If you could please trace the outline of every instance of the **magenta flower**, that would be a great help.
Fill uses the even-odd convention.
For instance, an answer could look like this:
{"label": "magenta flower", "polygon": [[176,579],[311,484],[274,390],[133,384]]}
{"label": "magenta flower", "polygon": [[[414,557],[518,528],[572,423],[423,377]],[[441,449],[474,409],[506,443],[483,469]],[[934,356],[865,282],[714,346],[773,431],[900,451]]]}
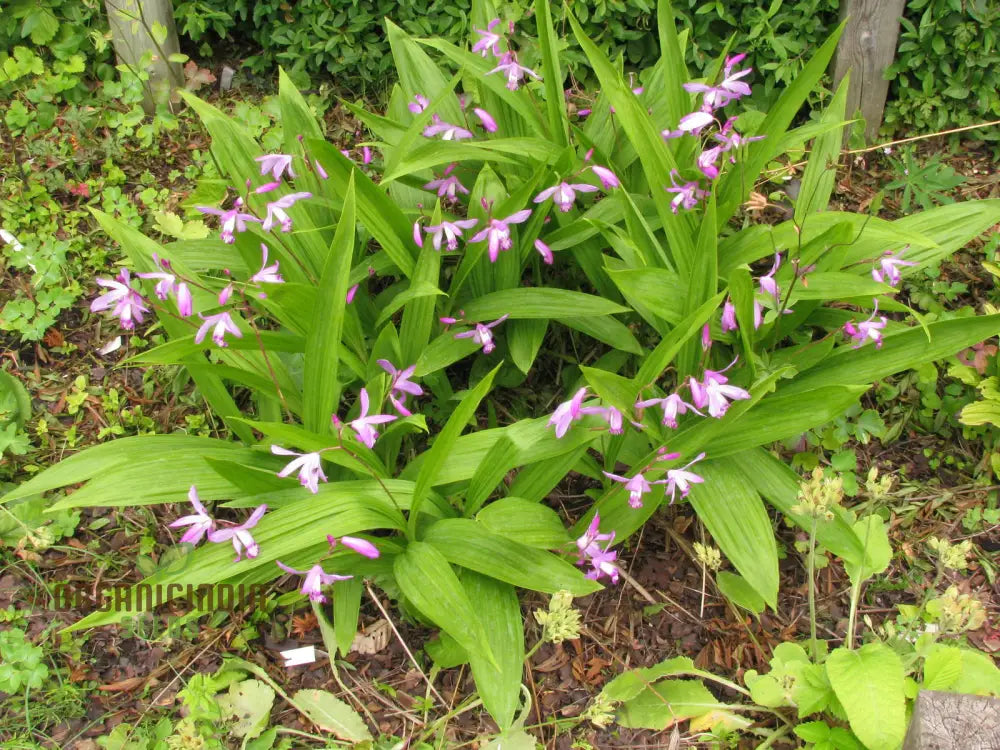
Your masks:
{"label": "magenta flower", "polygon": [[496,57],[500,57],[499,43],[503,37],[493,31],[500,22],[500,18],[494,18],[488,23],[487,30],[473,29],[474,33],[480,35],[480,39],[476,41],[471,50],[474,53],[479,53],[484,58],[491,54]]}
{"label": "magenta flower", "polygon": [[512,245],[509,225],[522,223],[527,220],[531,213],[531,209],[523,209],[503,219],[491,219],[486,228],[470,238],[469,242],[477,242],[488,239],[488,253],[491,262],[496,262],[499,252],[509,250]]}
{"label": "magenta flower", "polygon": [[440,135],[443,141],[467,139],[474,137],[472,132],[459,126],[442,121],[438,114],[432,115],[432,124],[426,126],[423,131],[423,135],[428,138]]}
{"label": "magenta flower", "polygon": [[469,194],[469,191],[452,172],[457,164],[453,163],[446,168],[441,177],[431,181],[423,186],[429,190],[437,190],[437,196],[453,202],[457,201],[457,193]]}
{"label": "magenta flower", "polygon": [[553,263],[554,259],[553,253],[549,246],[539,239],[535,239],[534,246],[542,257],[544,263],[550,265]]}
{"label": "magenta flower", "polygon": [[670,505],[674,502],[677,491],[680,490],[680,495],[683,500],[689,493],[691,484],[697,484],[705,482],[702,477],[686,470],[691,466],[704,458],[706,454],[703,452],[693,460],[681,468],[675,469],[671,469],[666,472],[665,489],[665,494],[670,497]]}
{"label": "magenta flower", "polygon": [[283,478],[288,476],[294,471],[298,470],[298,478],[302,486],[306,487],[314,494],[318,493],[318,480],[328,481],[322,469],[320,453],[316,452],[302,454],[288,450],[276,445],[271,445],[271,454],[285,456],[295,456],[296,458],[287,464],[276,476]]}
{"label": "magenta flower", "polygon": [[737,330],[738,326],[736,318],[735,308],[730,299],[727,298],[726,302],[724,303],[722,316],[721,319],[721,328],[723,332],[727,332]]}
{"label": "magenta flower", "polygon": [[686,134],[699,135],[702,130],[715,121],[714,115],[708,111],[700,110],[684,116],[680,119],[677,129],[673,131],[667,130],[662,131],[661,136],[665,139],[670,139],[682,136]]}
{"label": "magenta flower", "polygon": [[674,187],[665,187],[666,192],[676,194],[671,203],[671,209],[676,215],[679,207],[689,210],[693,209],[701,199],[707,196],[707,192],[701,189],[696,181],[690,181],[680,186],[676,180],[677,174],[676,170],[672,170],[670,176]]}
{"label": "magenta flower", "polygon": [[641,472],[630,478],[621,476],[604,471],[603,474],[613,480],[624,484],[624,489],[629,492],[629,506],[635,509],[642,508],[643,504],[642,499],[644,495],[652,490],[651,484],[664,484],[667,480],[658,480],[651,483],[644,476]]}
{"label": "magenta flower", "polygon": [[701,343],[703,350],[707,352],[712,346],[711,328],[709,323],[705,323],[702,329],[701,336]]}
{"label": "magenta flower", "polygon": [[853,321],[845,322],[844,329],[845,333],[858,343],[852,348],[857,349],[864,345],[867,340],[871,339],[875,344],[875,349],[880,349],[883,342],[883,336],[882,331],[887,324],[887,318],[883,316],[876,317],[878,313],[878,300],[874,299],[875,307],[871,316],[866,320],[854,325]]}
{"label": "magenta flower", "polygon": [[233,208],[226,210],[205,206],[195,206],[196,210],[202,213],[214,215],[220,217],[220,237],[225,244],[233,244],[235,240],[235,233],[246,231],[248,222],[261,223],[260,219],[254,215],[243,212],[244,200],[238,197],[233,201]]}
{"label": "magenta flower", "polygon": [[458,339],[467,338],[472,338],[475,343],[481,346],[484,354],[489,354],[495,349],[495,345],[491,329],[503,322],[509,317],[509,314],[505,314],[489,324],[476,323],[472,330],[455,334],[454,338]]}
{"label": "magenta flower", "polygon": [[362,146],[362,165],[368,165],[372,162],[373,158],[373,154],[371,149],[367,146]]}
{"label": "magenta flower", "polygon": [[492,133],[497,131],[498,129],[496,122],[489,112],[480,108],[474,108],[473,111],[479,119],[484,129],[488,132]]}
{"label": "magenta flower", "polygon": [[[152,273],[138,273],[137,277],[147,279],[154,278],[159,280],[154,289],[157,298],[166,301],[171,293],[175,293],[179,314],[183,317],[189,317],[193,311],[193,300],[191,292],[186,282],[177,282],[174,275],[166,272],[156,272]],[[155,262],[165,269],[169,269],[169,261],[161,260],[154,252],[153,257]]]}
{"label": "magenta flower", "polygon": [[[596,513],[585,533],[575,541],[579,552],[577,564],[581,566],[588,564],[592,565],[592,570],[587,573],[586,578],[593,580],[599,580],[601,576],[606,575],[611,579],[612,583],[618,583],[619,572],[615,562],[618,554],[610,549],[615,537],[615,533],[603,534],[599,532],[600,516]],[[608,541],[603,549],[599,546],[601,541]]]}
{"label": "magenta flower", "polygon": [[260,219],[253,215],[240,211],[244,204],[242,198],[235,198],[233,209],[225,210],[199,205],[194,208],[202,213],[214,215],[220,217],[221,232],[220,237],[225,244],[233,244],[235,240],[235,233],[246,231],[247,222],[261,223]]}
{"label": "magenta flower", "polygon": [[509,90],[514,91],[518,89],[521,82],[525,77],[526,74],[538,80],[541,80],[540,76],[532,70],[523,66],[518,63],[514,54],[510,52],[506,52],[501,59],[501,63],[492,70],[487,73],[487,75],[501,71],[505,73],[507,80],[506,86]]}
{"label": "magenta flower", "polygon": [[779,289],[774,277],[781,264],[781,258],[780,253],[775,253],[775,259],[771,269],[767,274],[759,278],[758,282],[760,293],[768,296],[774,299],[776,305],[780,303]]}
{"label": "magenta flower", "polygon": [[429,106],[429,100],[421,94],[415,94],[413,98],[414,100],[407,105],[410,112],[416,115],[421,113]]}
{"label": "magenta flower", "polygon": [[390,361],[380,358],[376,363],[391,376],[389,400],[402,416],[407,417],[412,414],[405,406],[407,395],[421,396],[424,392],[421,386],[408,379],[414,374],[416,364],[401,370],[396,368]]}
{"label": "magenta flower", "polygon": [[345,298],[348,305],[352,303],[354,299],[359,288],[360,284],[355,284],[349,288]]}
{"label": "magenta flower", "polygon": [[169,524],[169,528],[174,528],[186,526],[190,527],[183,535],[180,540],[181,543],[190,543],[196,546],[205,535],[215,529],[215,522],[209,515],[205,507],[200,501],[195,486],[191,485],[188,495],[188,498],[195,510],[195,514],[182,517]]}
{"label": "magenta flower", "polygon": [[254,194],[263,194],[271,192],[280,187],[283,184],[279,181],[272,181],[264,184],[254,189]]}
{"label": "magenta flower", "polygon": [[692,377],[688,380],[694,404],[696,408],[703,408],[707,406],[709,415],[715,418],[721,418],[726,413],[731,401],[750,399],[750,394],[746,390],[728,384],[728,379],[720,372],[705,370],[703,383]]}
{"label": "magenta flower", "polygon": [[220,347],[226,347],[225,334],[229,333],[237,338],[242,338],[242,334],[227,310],[213,315],[206,316],[199,314],[203,321],[195,336],[195,343],[201,344],[211,328],[213,342]]}
{"label": "magenta flower", "polygon": [[261,244],[262,256],[262,265],[260,270],[251,277],[250,281],[254,283],[284,283],[284,280],[279,273],[279,262],[275,261],[272,265],[268,265],[269,248],[263,243]]}
{"label": "magenta flower", "polygon": [[703,150],[697,159],[697,166],[708,179],[714,179],[718,177],[720,172],[716,164],[723,150],[721,146],[717,146]]}
{"label": "magenta flower", "polygon": [[727,104],[751,93],[750,86],[741,80],[752,72],[752,67],[734,73],[733,68],[746,57],[744,53],[735,56],[727,58],[723,73],[723,80],[716,86],[710,86],[699,83],[686,83],[682,85],[689,93],[703,93],[703,109],[710,111],[726,106]]}
{"label": "magenta flower", "polygon": [[255,160],[261,164],[261,176],[270,173],[276,181],[280,181],[284,172],[287,171],[290,177],[295,178],[296,176],[292,167],[293,156],[282,154],[274,154],[256,157]]}
{"label": "magenta flower", "polygon": [[619,435],[623,433],[623,415],[616,407],[583,407],[579,410],[581,414],[593,414],[601,416],[607,423],[609,428],[609,432],[614,435]]}
{"label": "magenta flower", "polygon": [[564,436],[573,422],[579,420],[584,414],[582,404],[587,395],[588,387],[581,387],[571,399],[558,405],[549,420],[548,426],[555,426],[555,435],[558,439]]}
{"label": "magenta flower", "polygon": [[143,304],[143,298],[131,285],[130,273],[127,268],[122,268],[116,279],[96,279],[97,284],[111,290],[96,298],[91,304],[90,309],[94,312],[103,311],[113,306],[112,315],[118,318],[123,329],[128,330],[133,330],[136,322],[143,323],[143,314],[150,310]]}
{"label": "magenta flower", "polygon": [[555,205],[563,212],[568,212],[572,207],[576,196],[576,192],[588,193],[597,191],[598,187],[586,183],[570,184],[561,181],[560,183],[542,191],[534,198],[533,202],[537,204],[543,202],[551,197]]}
{"label": "magenta flower", "polygon": [[397,419],[395,415],[368,415],[370,405],[368,393],[364,387],[360,391],[360,412],[358,417],[349,423],[356,434],[357,439],[371,449],[380,434],[372,425],[388,423]]}
{"label": "magenta flower", "polygon": [[380,552],[374,544],[365,539],[351,536],[344,536],[339,539],[331,535],[327,535],[327,540],[333,550],[340,542],[346,547],[359,554],[370,559],[376,559],[380,556]]}
{"label": "magenta flower", "polygon": [[593,165],[591,169],[601,182],[604,189],[609,190],[616,188],[620,186],[620,181],[611,170],[603,166]]}
{"label": "magenta flower", "polygon": [[[748,143],[756,141],[763,140],[765,136],[744,137],[734,129],[734,124],[738,117],[730,117],[726,122],[719,132],[712,136],[723,145],[721,147],[723,152],[730,152],[735,150]],[[730,162],[736,164],[735,156],[730,154]]]}
{"label": "magenta flower", "polygon": [[291,231],[292,225],[292,220],[285,211],[300,200],[313,197],[310,192],[296,192],[284,196],[273,202],[268,203],[266,207],[267,214],[262,224],[262,228],[266,231],[270,231],[275,223],[280,223],[282,232],[287,232]]}
{"label": "magenta flower", "polygon": [[888,283],[891,286],[896,287],[901,281],[900,267],[913,266],[919,265],[916,262],[904,261],[899,258],[906,249],[894,253],[890,252],[885,253],[878,261],[880,268],[873,268],[872,273],[872,278],[878,282]]}
{"label": "magenta flower", "polygon": [[215,530],[208,533],[208,540],[216,543],[231,540],[237,555],[235,562],[239,562],[245,549],[247,558],[256,558],[259,553],[259,546],[249,530],[254,528],[267,510],[267,504],[262,504],[255,509],[251,515],[243,524]]}
{"label": "magenta flower", "polygon": [[324,180],[328,179],[328,175],[327,173],[318,160],[314,160],[313,164],[316,172],[319,177]]}
{"label": "magenta flower", "polygon": [[276,560],[276,564],[285,572],[305,577],[302,584],[300,591],[308,596],[311,601],[325,603],[328,599],[321,593],[322,586],[330,585],[338,581],[348,580],[354,577],[326,573],[318,562],[307,571],[296,570]]}
{"label": "magenta flower", "polygon": [[471,229],[478,223],[478,219],[464,219],[466,220],[448,221],[443,221],[438,225],[432,225],[425,228],[424,231],[433,238],[432,242],[433,246],[436,250],[440,250],[443,238],[446,242],[448,250],[457,250],[457,239],[463,236],[463,229]]}
{"label": "magenta flower", "polygon": [[695,407],[683,400],[679,395],[675,393],[663,398],[653,398],[637,402],[634,407],[641,409],[658,406],[662,409],[663,413],[662,424],[674,429],[678,427],[677,417],[689,411],[700,414]]}

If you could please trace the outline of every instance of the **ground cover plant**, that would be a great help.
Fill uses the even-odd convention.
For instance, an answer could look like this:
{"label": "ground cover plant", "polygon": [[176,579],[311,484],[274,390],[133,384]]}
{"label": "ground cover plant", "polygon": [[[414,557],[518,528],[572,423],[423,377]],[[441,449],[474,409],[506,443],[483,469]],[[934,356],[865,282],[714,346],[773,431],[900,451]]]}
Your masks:
{"label": "ground cover plant", "polygon": [[[877,520],[802,493],[798,476],[762,447],[839,419],[880,378],[953,355],[994,335],[997,316],[923,316],[894,297],[902,281],[945,258],[1000,219],[996,201],[972,201],[931,208],[892,222],[867,214],[827,211],[845,119],[843,87],[814,122],[790,129],[837,43],[833,35],[766,114],[745,108],[753,76],[738,54],[720,57],[701,81],[687,75],[669,4],[659,6],[662,59],[639,81],[628,81],[571,20],[600,88],[567,102],[549,7],[537,3],[538,49],[516,48],[490,7],[476,6],[471,50],[387,27],[400,80],[383,115],[350,106],[373,135],[344,152],[325,140],[310,108],[284,75],[279,95],[283,143],[265,151],[236,120],[189,94],[187,101],[203,120],[230,193],[199,213],[218,217],[219,236],[161,243],[101,210],[95,218],[128,256],[123,269],[101,276],[92,311],[111,313],[127,332],[156,320],[168,340],[133,362],[183,366],[237,440],[179,435],[127,438],[79,453],[5,495],[7,503],[86,482],[81,489],[56,495],[48,510],[60,514],[88,507],[191,503],[171,521],[182,546],[143,582],[150,585],[253,584],[291,574],[312,603],[330,652],[346,653],[355,637],[364,579],[371,579],[411,617],[441,629],[427,650],[440,667],[469,663],[481,700],[509,741],[523,741],[522,670],[527,650],[517,589],[553,594],[545,637],[556,640],[562,599],[628,580],[615,551],[664,505],[689,503],[736,573],[719,574],[718,585],[734,604],[758,613],[778,602],[779,554],[767,505],[809,534],[810,574],[819,548],[842,559],[857,585],[881,568]],[[788,220],[766,227],[743,210],[765,165],[810,142],[812,152]],[[826,675],[837,698],[867,676],[836,671],[857,640],[853,615],[845,644],[823,665],[815,631],[801,658],[776,653],[772,672],[803,662]],[[541,501],[572,471],[592,479],[594,503],[572,525]],[[539,370],[564,393],[560,405],[519,404],[507,394]],[[899,722],[877,738],[850,705],[839,739],[890,748]],[[208,695],[230,688],[235,706],[252,668],[238,665],[203,688]],[[348,717],[330,730],[353,742],[367,735],[345,706],[329,704]],[[884,648],[873,642],[856,651],[877,670],[885,665]],[[773,710],[786,702],[761,682],[755,704]],[[568,342],[563,357],[539,356],[545,336]],[[127,612],[91,614],[77,628],[121,621]],[[806,734],[824,740],[834,729],[817,718]],[[644,681],[693,671],[677,662]],[[211,713],[194,714],[195,732],[210,732]],[[316,696],[294,696],[306,716]],[[990,677],[968,689],[995,691]],[[734,708],[703,724],[726,724]]]}

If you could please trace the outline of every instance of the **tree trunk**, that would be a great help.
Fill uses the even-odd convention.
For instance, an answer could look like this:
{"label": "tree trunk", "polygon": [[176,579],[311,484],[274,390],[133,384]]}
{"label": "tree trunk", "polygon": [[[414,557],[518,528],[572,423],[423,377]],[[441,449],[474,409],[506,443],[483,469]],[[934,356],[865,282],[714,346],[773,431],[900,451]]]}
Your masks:
{"label": "tree trunk", "polygon": [[[144,86],[144,110],[151,115],[158,104],[168,102],[173,88],[183,85],[183,73],[180,63],[170,62],[168,57],[179,53],[179,44],[174,21],[171,0],[105,0],[115,50],[120,63],[125,64],[138,73],[141,67],[150,75]],[[142,65],[142,59],[148,51],[152,57],[148,65]]]}

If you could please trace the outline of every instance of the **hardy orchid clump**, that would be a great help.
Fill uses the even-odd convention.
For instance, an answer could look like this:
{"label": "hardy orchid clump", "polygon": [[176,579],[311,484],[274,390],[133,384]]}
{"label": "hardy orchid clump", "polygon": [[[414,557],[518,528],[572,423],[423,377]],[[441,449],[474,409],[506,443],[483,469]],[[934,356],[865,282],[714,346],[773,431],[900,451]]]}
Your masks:
{"label": "hardy orchid clump", "polygon": [[[129,363],[183,367],[219,425],[215,438],[178,434],[123,438],[92,448],[6,494],[11,500],[82,483],[55,506],[191,503],[195,512],[168,511],[202,583],[301,578],[296,588],[317,606],[333,598],[338,650],[348,653],[365,577],[402,602],[409,615],[446,633],[450,661],[467,660],[485,706],[503,729],[518,715],[524,644],[516,589],[585,596],[629,577],[618,565],[619,550],[664,506],[688,504],[745,589],[773,607],[779,580],[772,513],[809,528],[794,506],[799,482],[772,448],[839,418],[879,379],[967,349],[997,333],[1000,315],[931,316],[916,325],[897,296],[904,278],[937,262],[1000,221],[998,201],[957,203],[893,221],[874,215],[828,210],[848,106],[843,84],[815,120],[795,119],[834,54],[835,33],[768,113],[739,112],[755,81],[739,54],[717,61],[704,81],[691,81],[674,25],[661,22],[662,63],[629,79],[587,38],[570,12],[568,23],[597,83],[593,91],[570,90],[547,0],[532,3],[537,41],[473,0],[471,37],[464,49],[437,39],[418,39],[386,22],[399,79],[383,113],[345,104],[366,132],[350,144],[329,144],[311,110],[283,72],[280,77],[282,146],[267,154],[238,121],[187,92],[182,96],[204,122],[229,192],[224,201],[194,211],[219,218],[218,237],[163,243],[98,210],[96,219],[126,255],[120,270],[99,277],[92,307],[137,334],[154,321],[166,343],[131,355]],[[760,223],[746,205],[792,149],[810,154],[788,214]],[[588,483],[584,502],[567,512],[547,498],[569,477]],[[844,545],[863,544],[846,514],[824,527]],[[113,623],[121,614],[99,611],[77,626]],[[668,0],[660,0],[659,19],[674,18]]]}

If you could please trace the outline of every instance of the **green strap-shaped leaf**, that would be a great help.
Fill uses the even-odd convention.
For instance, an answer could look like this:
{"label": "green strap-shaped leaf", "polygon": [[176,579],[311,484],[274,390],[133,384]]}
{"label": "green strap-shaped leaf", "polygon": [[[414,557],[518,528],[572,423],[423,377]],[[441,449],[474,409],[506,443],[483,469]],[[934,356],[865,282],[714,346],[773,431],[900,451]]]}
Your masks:
{"label": "green strap-shaped leaf", "polygon": [[426,534],[425,541],[436,548],[449,562],[490,576],[519,587],[552,594],[560,590],[568,590],[575,596],[583,596],[601,589],[601,585],[584,577],[580,569],[549,552],[528,546],[489,531],[483,524],[471,519],[443,519],[433,524]]}
{"label": "green strap-shaped leaf", "polygon": [[751,586],[772,608],[776,607],[779,577],[777,551],[770,518],[760,497],[746,482],[742,474],[723,461],[707,461],[698,465],[696,470],[706,481],[689,494],[691,504],[723,553]]}
{"label": "green strap-shaped leaf", "polygon": [[353,175],[349,182],[335,236],[327,255],[319,285],[314,323],[306,338],[303,384],[304,413],[303,420],[306,430],[317,432],[331,429],[330,419],[339,402],[341,385],[338,376],[340,359],[341,335],[343,330],[350,268],[352,263],[355,240],[355,197]]}
{"label": "green strap-shaped leaf", "polygon": [[[835,182],[838,161],[843,142],[842,127],[836,127],[816,137],[807,165],[804,171],[798,197],[795,203],[795,221],[801,226],[805,223],[808,216],[816,212],[823,211],[828,207]],[[844,121],[846,114],[846,102],[850,79],[850,72],[841,81],[833,98],[821,117],[824,123],[838,124]]]}
{"label": "green strap-shaped leaf", "polygon": [[550,288],[517,288],[497,291],[472,300],[464,306],[466,319],[475,321],[490,320],[507,314],[513,319],[548,319],[564,317],[579,317],[600,316],[628,312],[627,308],[599,297],[569,290]]}
{"label": "green strap-shaped leaf", "polygon": [[720,180],[717,187],[718,206],[717,223],[720,228],[726,225],[768,161],[778,155],[774,146],[781,139],[811,92],[815,91],[817,84],[827,68],[846,24],[846,19],[835,30],[781,95],[757,131],[765,140],[750,145],[740,169],[728,170]]}
{"label": "green strap-shaped leaf", "polygon": [[446,558],[433,546],[424,542],[410,542],[403,553],[397,556],[393,565],[393,573],[402,593],[418,612],[447,633],[470,654],[481,654],[496,670],[500,668],[486,634],[484,625],[457,576]]}
{"label": "green strap-shaped leaf", "polygon": [[489,624],[485,631],[490,647],[498,662],[497,667],[477,651],[470,651],[468,656],[476,686],[486,708],[502,730],[507,729],[513,722],[520,700],[525,651],[520,603],[514,587],[489,576],[463,569],[460,581],[481,621]]}
{"label": "green strap-shaped leaf", "polygon": [[329,180],[340,192],[346,192],[348,184],[353,177],[355,186],[358,217],[363,225],[368,229],[403,275],[408,277],[412,275],[417,249],[412,242],[411,224],[393,200],[350,160],[342,155],[337,148],[323,140],[307,139],[307,144],[311,154],[318,160],[329,176]]}
{"label": "green strap-shaped leaf", "polygon": [[500,364],[484,377],[474,388],[469,391],[456,408],[434,441],[431,447],[422,457],[422,463],[415,482],[414,499],[409,518],[409,534],[412,539],[415,535],[419,508],[425,496],[437,478],[441,468],[449,459],[455,444],[463,431],[473,417],[480,403],[490,390],[493,380],[501,365]]}
{"label": "green strap-shaped leaf", "polygon": [[611,100],[623,129],[637,151],[662,225],[667,236],[667,243],[674,255],[674,262],[679,271],[686,271],[690,266],[695,250],[692,221],[688,216],[672,213],[667,195],[663,189],[670,181],[670,172],[678,167],[676,162],[641,104],[603,53],[586,35],[573,14],[569,13],[567,17],[580,44],[599,80],[603,94]]}
{"label": "green strap-shaped leaf", "polygon": [[559,65],[558,52],[556,48],[557,38],[553,25],[550,6],[548,0],[535,0],[534,4],[539,47],[542,63],[542,71],[550,136],[554,143],[563,147],[569,144],[569,127],[562,84],[563,78]]}

